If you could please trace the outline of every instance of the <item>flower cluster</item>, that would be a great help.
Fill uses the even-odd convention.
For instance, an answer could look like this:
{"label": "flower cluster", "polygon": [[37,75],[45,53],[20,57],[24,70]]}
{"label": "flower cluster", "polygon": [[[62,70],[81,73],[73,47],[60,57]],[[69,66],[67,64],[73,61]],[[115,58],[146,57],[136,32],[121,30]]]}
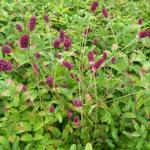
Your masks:
{"label": "flower cluster", "polygon": [[141,25],[143,24],[143,18],[139,18],[138,20],[138,24]]}
{"label": "flower cluster", "polygon": [[71,72],[70,75],[71,78],[77,80],[75,81],[80,81],[80,78],[75,75],[75,74]]}
{"label": "flower cluster", "polygon": [[11,52],[10,46],[6,45],[5,44],[2,48],[3,53],[6,54],[10,54]]}
{"label": "flower cluster", "polygon": [[35,29],[36,23],[36,17],[34,16],[33,15],[30,19],[29,24],[28,22],[28,27],[29,31],[33,31]]}
{"label": "flower cluster", "polygon": [[68,36],[64,30],[60,30],[59,36],[54,42],[54,48],[60,48],[61,44],[63,44],[65,50],[69,50],[67,49],[71,48],[72,44],[72,39]]}
{"label": "flower cluster", "polygon": [[13,67],[12,68],[12,63],[9,61],[3,60],[5,59],[0,59],[0,71],[9,72],[11,72]]}
{"label": "flower cluster", "polygon": [[20,46],[22,49],[26,49],[29,48],[29,42],[30,38],[28,34],[24,34],[26,35],[21,36],[20,41]]}
{"label": "flower cluster", "polygon": [[98,1],[94,1],[91,6],[91,10],[93,13],[97,10],[98,6],[99,6]]}
{"label": "flower cluster", "polygon": [[80,123],[78,117],[79,116],[74,116],[74,118],[73,115],[73,111],[72,110],[68,110],[67,116],[69,120],[70,118],[71,120],[72,116],[73,118],[73,121],[78,129],[80,127]]}
{"label": "flower cluster", "polygon": [[106,18],[108,17],[108,10],[105,8],[103,8],[102,11],[103,16]]}
{"label": "flower cluster", "polygon": [[82,101],[79,99],[74,99],[72,103],[73,103],[73,105],[77,107],[81,107],[82,105]]}
{"label": "flower cluster", "polygon": [[72,69],[74,65],[70,63],[67,61],[63,60],[62,65],[69,69],[70,71]]}
{"label": "flower cluster", "polygon": [[46,78],[46,82],[48,86],[49,86],[53,85],[53,81],[54,81],[53,77],[49,76]]}
{"label": "flower cluster", "polygon": [[22,25],[20,24],[16,24],[16,27],[19,32],[22,32],[23,30]]}
{"label": "flower cluster", "polygon": [[98,69],[105,61],[107,58],[107,53],[108,52],[104,51],[103,56],[99,59],[98,60],[98,61],[94,63],[94,54],[91,50],[88,54],[88,57],[89,63],[91,66],[93,72],[95,73]]}
{"label": "flower cluster", "polygon": [[49,22],[49,16],[48,15],[44,15],[44,18],[43,16],[45,23],[47,23]]}
{"label": "flower cluster", "polygon": [[150,38],[150,28],[147,29],[138,33],[139,38],[143,38],[148,37]]}

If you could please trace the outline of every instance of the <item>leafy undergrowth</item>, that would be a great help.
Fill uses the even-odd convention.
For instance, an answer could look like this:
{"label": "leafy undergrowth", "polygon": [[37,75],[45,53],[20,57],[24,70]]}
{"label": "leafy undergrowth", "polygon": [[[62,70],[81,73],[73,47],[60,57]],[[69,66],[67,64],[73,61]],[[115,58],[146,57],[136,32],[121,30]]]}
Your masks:
{"label": "leafy undergrowth", "polygon": [[1,42],[0,60],[0,149],[5,150],[90,150],[108,150],[112,149],[119,150],[150,150],[150,58],[150,33],[149,24],[150,8],[148,0],[139,1],[129,0],[90,1],[70,0],[44,0],[40,1],[36,0],[0,0],[0,44]]}

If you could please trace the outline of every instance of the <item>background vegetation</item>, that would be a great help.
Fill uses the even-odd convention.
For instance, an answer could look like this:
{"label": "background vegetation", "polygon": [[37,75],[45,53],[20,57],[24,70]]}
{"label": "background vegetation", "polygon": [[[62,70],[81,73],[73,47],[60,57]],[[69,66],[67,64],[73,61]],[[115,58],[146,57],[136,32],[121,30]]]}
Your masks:
{"label": "background vegetation", "polygon": [[[139,38],[138,34],[142,31],[149,28],[150,22],[150,0],[99,0],[99,5],[95,12],[90,11],[93,0],[87,0],[4,0],[0,0],[0,59],[11,61],[13,68],[11,72],[0,71],[0,150],[85,150],[108,150],[112,149],[119,150],[150,150],[150,46],[149,38]],[[95,63],[105,52],[109,55],[106,60],[100,68],[93,75],[88,60],[88,53],[94,49]],[[59,49],[53,46],[59,36],[59,32],[63,29],[72,40],[72,45],[68,50],[64,50],[64,46],[62,44]],[[30,37],[30,49],[22,50],[19,43],[20,37],[27,33]],[[36,16],[36,26],[33,32],[28,30],[28,22],[32,16]],[[61,64],[64,59],[74,65],[71,71]],[[4,45],[10,45],[11,53],[7,55],[2,50]],[[109,17],[103,17],[102,8],[107,8]],[[22,24],[23,31],[19,33],[16,28],[16,24]],[[46,13],[49,17],[49,22],[45,23],[43,18]],[[138,18],[143,18],[142,26],[138,24]],[[53,81],[48,84],[47,77],[52,77]],[[78,100],[79,104],[74,104],[74,100]],[[39,59],[34,55],[39,52]],[[69,76],[72,72],[76,78]],[[92,30],[86,35],[87,29]],[[92,44],[94,39],[96,39],[96,44]],[[35,64],[37,65],[38,69],[36,69]]]}

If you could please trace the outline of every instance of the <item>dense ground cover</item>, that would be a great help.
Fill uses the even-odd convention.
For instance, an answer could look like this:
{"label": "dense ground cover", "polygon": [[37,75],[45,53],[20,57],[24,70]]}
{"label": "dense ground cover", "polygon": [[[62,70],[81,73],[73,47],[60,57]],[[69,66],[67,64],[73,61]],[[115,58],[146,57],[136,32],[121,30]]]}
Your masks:
{"label": "dense ground cover", "polygon": [[111,0],[107,1],[101,0],[97,1],[87,0],[14,0],[1,0],[0,3],[0,117],[0,150],[93,150],[108,150],[112,149],[119,150],[150,150],[150,44],[150,22],[149,18],[150,14],[150,4],[149,0]]}

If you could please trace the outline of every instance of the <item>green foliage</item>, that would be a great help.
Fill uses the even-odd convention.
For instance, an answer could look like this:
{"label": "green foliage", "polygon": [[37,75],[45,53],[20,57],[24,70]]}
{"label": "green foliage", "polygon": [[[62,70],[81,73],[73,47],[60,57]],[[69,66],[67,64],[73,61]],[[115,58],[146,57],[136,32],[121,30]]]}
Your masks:
{"label": "green foliage", "polygon": [[[99,6],[94,14],[90,10],[92,0],[41,0],[0,0],[0,59],[10,60],[13,65],[13,71],[8,73],[0,71],[0,150],[112,150],[150,150],[150,58],[150,42],[148,37],[142,39],[138,38],[138,33],[148,28],[150,23],[150,8],[148,0],[139,1],[131,0],[119,0],[99,1]],[[108,52],[108,57],[101,67],[97,70],[95,75],[91,72],[88,60],[88,53],[92,50],[98,51],[94,56],[95,62],[102,57],[103,52]],[[66,51],[63,46],[58,49],[53,46],[55,40],[58,38],[60,29],[63,29],[72,40],[72,45],[70,49]],[[19,45],[19,40],[22,35],[26,33],[30,35],[30,47],[26,50],[22,50]],[[28,31],[28,23],[31,16],[36,15],[37,22],[35,30],[31,32]],[[8,56],[2,52],[2,46],[7,44],[12,41],[11,52]],[[73,69],[69,70],[62,65],[62,60],[66,60],[74,65]],[[82,107],[77,107],[72,104],[72,100],[78,98],[82,100]],[[46,83],[46,76],[52,76],[54,80],[53,85],[49,86]],[[108,9],[109,17],[105,18],[101,11],[104,6]],[[16,23],[21,23],[23,27],[23,32],[18,32],[16,28]],[[33,64],[38,64],[39,70],[38,77],[33,70]],[[48,14],[50,21],[46,24],[43,19],[44,14]],[[145,18],[142,26],[138,25],[137,20],[141,17]],[[83,36],[84,31],[88,28],[92,30],[87,36]],[[75,76],[80,78],[79,82],[69,76],[73,72]],[[72,110],[73,117],[69,119],[67,115],[69,110]],[[74,116],[78,116],[79,124],[74,123],[73,118]],[[40,59],[36,59],[35,53],[39,51],[41,55]],[[95,38],[99,41],[94,46],[92,43]],[[50,112],[50,106],[54,105],[54,112]],[[61,53],[61,60],[56,57],[57,53]],[[110,62],[115,57],[115,63]],[[23,85],[27,86],[27,89],[23,89]]]}

